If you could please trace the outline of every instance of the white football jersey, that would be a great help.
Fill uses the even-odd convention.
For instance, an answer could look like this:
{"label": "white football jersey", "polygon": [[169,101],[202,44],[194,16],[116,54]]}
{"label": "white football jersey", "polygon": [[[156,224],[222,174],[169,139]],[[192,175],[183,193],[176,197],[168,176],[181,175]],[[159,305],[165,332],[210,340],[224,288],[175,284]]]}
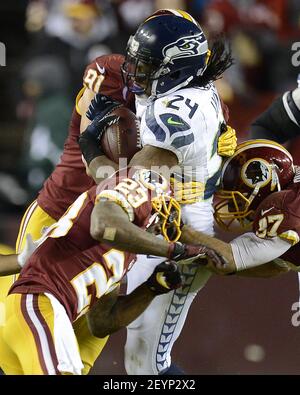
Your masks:
{"label": "white football jersey", "polygon": [[220,170],[222,159],[217,152],[217,145],[221,127],[224,120],[221,104],[218,94],[213,84],[200,88],[196,87],[181,89],[172,94],[150,101],[136,100],[137,114],[141,116],[141,139],[142,145],[150,145],[172,151],[177,156],[181,172],[185,181],[196,181],[203,184],[203,193],[200,200],[206,200],[212,197],[219,180]]}

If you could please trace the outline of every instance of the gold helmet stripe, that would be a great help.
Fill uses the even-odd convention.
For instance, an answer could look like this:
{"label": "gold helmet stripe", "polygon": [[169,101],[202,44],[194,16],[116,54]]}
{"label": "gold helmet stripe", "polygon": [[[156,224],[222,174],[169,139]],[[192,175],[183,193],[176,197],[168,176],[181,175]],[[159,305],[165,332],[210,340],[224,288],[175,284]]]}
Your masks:
{"label": "gold helmet stripe", "polygon": [[188,13],[185,11],[178,9],[158,9],[154,14],[147,18],[144,22],[146,22],[149,20],[158,16],[162,16],[166,14],[158,14],[158,15],[156,14],[160,12],[158,11],[167,11],[170,13],[175,15],[176,16],[182,17],[190,21],[198,26],[199,26],[198,22]]}
{"label": "gold helmet stripe", "polygon": [[273,148],[277,148],[288,155],[292,159],[291,155],[287,149],[285,148],[280,144],[274,141],[265,139],[257,139],[253,140],[249,140],[242,143],[237,146],[236,154],[238,151],[240,152],[244,151],[245,147],[247,147],[250,145],[252,145],[254,147],[261,147],[261,145],[267,145]]}

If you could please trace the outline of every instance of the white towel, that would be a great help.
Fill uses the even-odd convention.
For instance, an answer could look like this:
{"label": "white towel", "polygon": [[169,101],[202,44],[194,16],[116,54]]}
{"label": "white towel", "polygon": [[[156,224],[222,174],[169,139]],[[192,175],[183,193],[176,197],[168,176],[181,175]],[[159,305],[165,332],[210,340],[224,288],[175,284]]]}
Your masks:
{"label": "white towel", "polygon": [[84,366],[83,365],[80,355],[77,340],[73,328],[72,324],[67,314],[65,309],[61,303],[52,295],[48,293],[44,294],[50,299],[51,303],[54,313],[54,336],[55,348],[58,360],[58,365],[57,367],[60,372],[70,373],[76,375],[81,375],[82,370]]}

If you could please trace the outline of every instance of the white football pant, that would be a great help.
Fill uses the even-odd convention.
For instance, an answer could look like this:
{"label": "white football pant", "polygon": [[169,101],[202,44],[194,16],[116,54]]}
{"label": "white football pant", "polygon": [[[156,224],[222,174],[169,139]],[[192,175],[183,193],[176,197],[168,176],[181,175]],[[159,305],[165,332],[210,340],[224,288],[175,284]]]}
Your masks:
{"label": "white football pant", "polygon": [[[125,367],[128,375],[155,375],[167,369],[171,363],[171,352],[173,345],[180,334],[184,324],[190,306],[198,291],[201,290],[208,280],[211,274],[208,270],[195,264],[182,265],[181,269],[184,281],[184,286],[174,291],[156,297],[151,304],[142,315],[129,325],[127,329],[127,339],[125,347]],[[182,206],[182,216],[183,222],[197,230],[213,236],[213,209],[210,202],[198,202],[198,203]],[[137,261],[127,275],[127,293],[131,292],[151,275],[155,267],[166,259],[159,257],[148,257],[144,255],[139,255]]]}

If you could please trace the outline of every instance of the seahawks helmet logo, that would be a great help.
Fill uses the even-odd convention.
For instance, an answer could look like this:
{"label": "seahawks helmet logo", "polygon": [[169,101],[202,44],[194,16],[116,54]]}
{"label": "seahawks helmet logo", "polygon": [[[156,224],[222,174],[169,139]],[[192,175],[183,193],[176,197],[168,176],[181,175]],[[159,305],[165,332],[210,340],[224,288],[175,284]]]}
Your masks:
{"label": "seahawks helmet logo", "polygon": [[208,45],[203,32],[202,32],[197,35],[188,36],[180,38],[175,42],[171,43],[164,47],[162,51],[163,55],[168,62],[172,63],[175,59],[188,57],[197,56],[205,54],[208,50]]}

